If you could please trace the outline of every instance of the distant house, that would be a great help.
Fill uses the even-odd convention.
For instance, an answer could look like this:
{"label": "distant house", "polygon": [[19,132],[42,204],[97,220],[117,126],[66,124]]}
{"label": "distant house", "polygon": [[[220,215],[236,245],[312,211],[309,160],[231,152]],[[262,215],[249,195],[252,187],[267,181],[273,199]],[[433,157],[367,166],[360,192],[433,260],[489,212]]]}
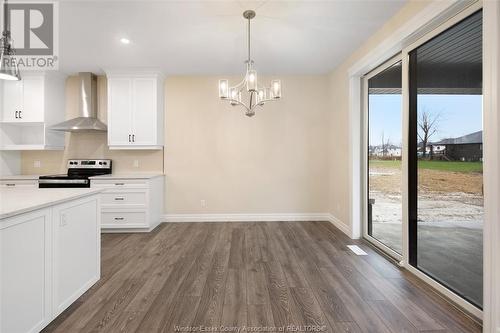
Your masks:
{"label": "distant house", "polygon": [[[425,151],[425,156],[435,156],[433,157],[439,156],[443,156],[445,153],[446,146],[444,145],[433,143],[429,143],[426,148]],[[419,156],[423,156],[423,147],[422,143],[419,143],[417,150],[418,157]]]}
{"label": "distant house", "polygon": [[393,145],[389,145],[384,148],[382,145],[378,145],[380,146],[370,146],[369,149],[369,154],[370,156],[381,157],[401,157],[402,150],[401,147],[400,147]]}
{"label": "distant house", "polygon": [[430,144],[429,146],[445,146],[443,154],[447,159],[457,161],[482,161],[483,151],[482,142],[482,131],[472,133],[460,137],[444,139],[438,142]]}

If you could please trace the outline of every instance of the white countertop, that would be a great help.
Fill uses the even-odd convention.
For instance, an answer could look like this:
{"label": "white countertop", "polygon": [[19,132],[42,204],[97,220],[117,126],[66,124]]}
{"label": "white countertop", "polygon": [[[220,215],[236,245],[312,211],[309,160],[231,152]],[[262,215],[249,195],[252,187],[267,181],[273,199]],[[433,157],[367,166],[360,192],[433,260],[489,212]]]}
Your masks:
{"label": "white countertop", "polygon": [[140,179],[149,179],[157,177],[161,177],[165,175],[162,174],[154,173],[130,173],[126,174],[112,174],[104,175],[89,177],[89,179]]}
{"label": "white countertop", "polygon": [[0,180],[38,180],[38,179],[40,175],[3,175],[5,176],[0,176]]}
{"label": "white countertop", "polygon": [[95,194],[99,193],[103,189],[85,188],[57,188],[35,189],[31,188],[29,189],[0,189],[0,220],[20,214],[39,209],[51,206],[68,201]]}

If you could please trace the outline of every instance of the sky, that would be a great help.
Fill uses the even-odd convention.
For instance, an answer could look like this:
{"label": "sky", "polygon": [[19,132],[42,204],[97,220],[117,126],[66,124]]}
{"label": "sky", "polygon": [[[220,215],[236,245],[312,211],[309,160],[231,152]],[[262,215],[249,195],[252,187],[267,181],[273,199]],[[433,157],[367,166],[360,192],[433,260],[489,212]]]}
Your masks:
{"label": "sky", "polygon": [[[438,141],[445,138],[452,138],[457,137],[482,130],[482,95],[426,95],[419,95],[417,100],[419,113],[425,110],[433,117],[439,114],[439,119],[437,123],[437,132],[431,137],[430,141]],[[397,145],[401,144],[402,131],[401,104],[402,99],[401,95],[391,94],[385,95],[370,95],[369,100],[369,132],[371,145],[380,145],[382,132],[384,132],[385,140],[389,139],[391,144]]]}

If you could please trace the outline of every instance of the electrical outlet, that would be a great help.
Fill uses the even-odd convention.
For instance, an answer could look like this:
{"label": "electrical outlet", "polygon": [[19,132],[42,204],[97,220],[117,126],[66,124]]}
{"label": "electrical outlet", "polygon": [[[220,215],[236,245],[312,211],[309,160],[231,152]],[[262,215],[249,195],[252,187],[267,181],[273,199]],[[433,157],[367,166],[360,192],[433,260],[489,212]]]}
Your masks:
{"label": "electrical outlet", "polygon": [[41,161],[37,160],[35,160],[34,163],[34,168],[40,168],[41,166]]}
{"label": "electrical outlet", "polygon": [[62,227],[67,225],[67,221],[66,214],[62,214],[61,216],[60,225]]}
{"label": "electrical outlet", "polygon": [[133,167],[138,168],[139,166],[139,160],[134,160],[133,163]]}
{"label": "electrical outlet", "polygon": [[207,207],[207,203],[206,200],[202,199],[201,201],[200,199],[200,205],[202,208],[206,208]]}

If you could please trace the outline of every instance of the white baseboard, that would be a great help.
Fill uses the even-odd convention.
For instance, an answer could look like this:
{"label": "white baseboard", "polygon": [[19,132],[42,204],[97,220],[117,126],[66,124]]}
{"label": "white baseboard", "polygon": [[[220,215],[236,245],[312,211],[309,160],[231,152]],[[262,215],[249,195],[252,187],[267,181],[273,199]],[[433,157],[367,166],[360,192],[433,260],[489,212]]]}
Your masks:
{"label": "white baseboard", "polygon": [[350,227],[337,218],[331,214],[327,214],[329,215],[329,217],[328,221],[330,222],[336,227],[344,233],[349,237],[352,238],[352,232]]}
{"label": "white baseboard", "polygon": [[340,230],[350,237],[351,237],[351,232],[349,227],[331,214],[327,213],[273,213],[269,214],[167,214],[163,215],[162,222],[264,222],[287,221],[329,221]]}
{"label": "white baseboard", "polygon": [[162,221],[167,222],[263,222],[286,221],[329,221],[329,214],[323,213],[288,213],[283,214],[279,213],[272,213],[270,214],[167,214],[163,215]]}

